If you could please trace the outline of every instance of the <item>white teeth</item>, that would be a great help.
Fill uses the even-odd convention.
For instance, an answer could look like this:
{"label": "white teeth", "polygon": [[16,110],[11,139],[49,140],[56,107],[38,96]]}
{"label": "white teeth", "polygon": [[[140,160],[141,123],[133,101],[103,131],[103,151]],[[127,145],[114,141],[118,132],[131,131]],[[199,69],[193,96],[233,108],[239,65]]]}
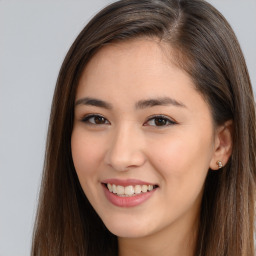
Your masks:
{"label": "white teeth", "polygon": [[117,194],[120,195],[124,195],[125,189],[123,186],[118,185],[116,191]]}
{"label": "white teeth", "polygon": [[125,191],[125,195],[133,195],[134,193],[134,187],[132,186],[126,186],[124,190]]}
{"label": "white teeth", "polygon": [[107,186],[110,192],[113,192],[111,184],[108,183]]}
{"label": "white teeth", "polygon": [[148,186],[146,185],[142,185],[142,192],[145,192],[143,193],[147,192],[148,188]]}
{"label": "white teeth", "polygon": [[152,191],[154,187],[152,186],[154,185],[139,185],[131,186],[133,185],[125,186],[117,185],[108,183],[107,186],[108,190],[111,192],[120,196],[132,196],[136,194],[145,193],[149,191]]}
{"label": "white teeth", "polygon": [[135,185],[135,189],[133,190],[135,190],[135,194],[140,194],[142,190],[141,187],[141,185]]}

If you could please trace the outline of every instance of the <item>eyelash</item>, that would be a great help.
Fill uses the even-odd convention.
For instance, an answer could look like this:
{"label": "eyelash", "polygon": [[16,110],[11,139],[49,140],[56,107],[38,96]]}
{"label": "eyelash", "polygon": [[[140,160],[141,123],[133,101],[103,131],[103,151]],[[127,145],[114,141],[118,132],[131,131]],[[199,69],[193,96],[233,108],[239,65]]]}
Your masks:
{"label": "eyelash", "polygon": [[[151,126],[160,127],[164,127],[177,124],[177,123],[164,115],[156,115],[151,117],[142,125],[145,126]],[[104,116],[97,114],[90,114],[84,117],[83,117],[81,121],[89,125],[101,125],[110,124],[110,123]],[[163,125],[148,125],[146,124],[155,119],[154,124],[155,123],[157,119],[164,121],[166,123]],[[99,124],[95,123],[95,118],[102,118],[102,120],[106,122],[107,120],[107,123],[103,123]],[[94,118],[94,123],[93,123],[89,121],[92,118]]]}
{"label": "eyelash", "polygon": [[88,114],[90,115],[85,115],[87,116],[83,117],[81,121],[89,125],[103,125],[106,123],[102,124],[98,124],[90,122],[88,121],[92,118],[101,118],[108,122],[109,124],[110,122],[108,120],[101,115],[97,114]]}
{"label": "eyelash", "polygon": [[[153,120],[155,120],[154,123],[155,123],[157,119],[164,121],[166,121],[164,122],[169,124],[166,124],[157,126],[159,125],[151,125],[153,126],[160,127],[164,127],[177,124],[177,123],[168,117],[164,115],[156,115],[151,117],[147,120],[146,124],[147,123]],[[145,125],[143,126],[147,126],[149,125]]]}

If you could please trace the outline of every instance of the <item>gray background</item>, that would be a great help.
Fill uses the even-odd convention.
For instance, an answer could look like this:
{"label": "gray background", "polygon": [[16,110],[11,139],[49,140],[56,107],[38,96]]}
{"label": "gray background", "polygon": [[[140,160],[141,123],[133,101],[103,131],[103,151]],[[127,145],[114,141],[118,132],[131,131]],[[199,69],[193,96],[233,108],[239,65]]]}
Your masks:
{"label": "gray background", "polygon": [[[73,0],[37,1],[5,0],[0,1],[0,256],[22,256],[29,255],[31,239],[44,156],[44,151],[51,101],[57,75],[64,56],[76,36],[92,16],[100,9],[112,1],[104,0],[83,1]],[[210,2],[221,11],[231,24],[237,35],[245,55],[254,88],[256,89],[256,74],[255,70],[256,60],[256,0],[211,0]]]}

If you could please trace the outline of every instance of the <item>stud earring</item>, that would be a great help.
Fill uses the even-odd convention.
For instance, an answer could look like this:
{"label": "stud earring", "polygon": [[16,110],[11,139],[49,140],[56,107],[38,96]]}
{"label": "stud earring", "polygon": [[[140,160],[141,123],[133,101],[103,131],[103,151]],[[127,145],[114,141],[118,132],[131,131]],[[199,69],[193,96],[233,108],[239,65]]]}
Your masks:
{"label": "stud earring", "polygon": [[217,161],[216,164],[217,164],[219,169],[220,169],[224,166],[223,165],[221,161]]}

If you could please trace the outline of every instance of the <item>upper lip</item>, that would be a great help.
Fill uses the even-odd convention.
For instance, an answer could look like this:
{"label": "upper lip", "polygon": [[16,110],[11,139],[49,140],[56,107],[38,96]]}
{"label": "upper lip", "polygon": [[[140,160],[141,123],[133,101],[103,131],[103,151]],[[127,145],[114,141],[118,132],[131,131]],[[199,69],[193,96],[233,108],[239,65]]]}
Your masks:
{"label": "upper lip", "polygon": [[122,186],[135,185],[156,185],[156,184],[149,182],[136,179],[126,179],[124,180],[120,179],[113,178],[109,179],[106,179],[100,182],[106,184],[108,184],[106,183],[113,184]]}

